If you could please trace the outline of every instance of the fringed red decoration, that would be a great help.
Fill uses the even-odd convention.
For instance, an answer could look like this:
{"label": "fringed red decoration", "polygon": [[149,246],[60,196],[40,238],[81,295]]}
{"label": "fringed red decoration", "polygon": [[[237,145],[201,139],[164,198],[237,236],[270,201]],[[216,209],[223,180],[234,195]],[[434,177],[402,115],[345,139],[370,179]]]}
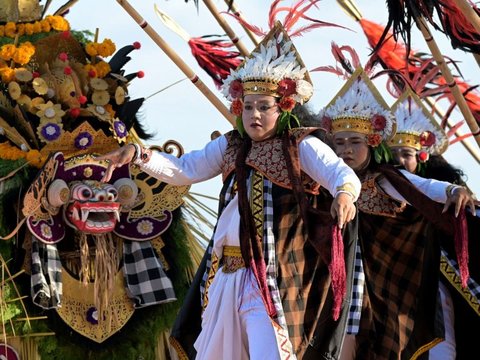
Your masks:
{"label": "fringed red decoration", "polygon": [[190,38],[188,42],[192,53],[201,68],[205,70],[214,81],[215,85],[219,88],[221,87],[225,78],[230,74],[230,70],[238,67],[243,60],[239,57],[240,53],[236,51],[229,51],[228,49],[234,46],[232,43],[222,40],[206,40],[206,38],[212,37],[218,35],[208,35],[206,36]]}
{"label": "fringed red decoration", "polygon": [[[447,98],[451,104],[457,104],[453,94],[448,90],[448,85],[441,74],[434,68],[432,57],[409,55],[407,57],[407,50],[404,45],[396,41],[390,32],[386,36],[382,46],[376,50],[376,54],[380,60],[384,68],[398,71],[408,75],[408,78],[413,79],[422,76],[424,80],[429,81],[422,84],[414,80],[410,82],[410,86],[414,89],[419,96],[433,96],[441,94],[441,97]],[[455,79],[458,86],[465,98],[468,106],[477,122],[480,124],[480,94],[475,88],[456,76]],[[362,18],[359,22],[366,36],[369,43],[372,48],[379,42],[384,30],[383,26]],[[436,86],[435,89],[429,89],[425,86],[428,84]]]}
{"label": "fringed red decoration", "polygon": [[[269,12],[268,23],[269,29],[266,31],[259,27],[247,22],[239,15],[227,12],[223,13],[234,18],[244,27],[253,33],[258,36],[263,37],[267,34],[269,30],[273,28],[276,21],[280,21],[290,37],[300,36],[304,33],[313,29],[328,26],[346,28],[336,24],[314,19],[306,15],[306,12],[313,6],[317,7],[317,3],[321,0],[298,0],[291,6],[280,6],[281,0],[274,0],[271,4]],[[312,23],[308,25],[302,26],[295,30],[292,29],[298,22],[301,18]],[[283,20],[278,19],[280,13],[286,13],[286,14]]]}
{"label": "fringed red decoration", "polygon": [[[455,1],[449,0],[443,0],[440,2],[442,5],[442,13],[440,14],[440,18],[443,29],[451,41],[453,48],[458,48],[462,50],[474,53],[478,53],[480,50],[480,36],[475,28],[463,13],[461,9],[455,4]],[[478,14],[478,9],[473,5],[472,5],[475,10]]]}
{"label": "fringed red decoration", "polygon": [[338,320],[344,298],[346,294],[346,275],[344,253],[343,237],[340,229],[337,224],[332,227],[331,261],[329,267],[329,272],[331,277],[333,294],[334,301],[333,306],[332,315],[334,320]]}
{"label": "fringed red decoration", "polygon": [[250,265],[250,269],[252,270],[260,288],[261,295],[265,305],[268,315],[272,318],[276,316],[276,311],[268,286],[266,276],[266,266],[263,258],[256,260],[252,258]]}
{"label": "fringed red decoration", "polygon": [[469,262],[468,243],[468,232],[466,216],[465,210],[463,208],[460,212],[454,223],[455,228],[455,232],[454,241],[456,254],[459,267],[460,275],[462,286],[464,289],[467,285],[467,281],[469,277],[468,260]]}

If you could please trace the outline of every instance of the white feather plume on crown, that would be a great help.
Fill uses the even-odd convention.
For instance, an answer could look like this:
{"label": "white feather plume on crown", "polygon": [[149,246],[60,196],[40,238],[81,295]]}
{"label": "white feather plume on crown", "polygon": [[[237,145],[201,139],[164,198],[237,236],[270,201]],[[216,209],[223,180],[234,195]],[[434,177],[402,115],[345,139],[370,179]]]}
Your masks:
{"label": "white feather plume on crown", "polygon": [[267,41],[266,44],[261,44],[257,51],[252,52],[250,56],[236,70],[232,69],[229,76],[224,80],[222,88],[222,93],[230,101],[234,100],[230,94],[230,85],[232,81],[237,80],[244,82],[250,80],[259,80],[277,84],[282,80],[287,78],[296,81],[296,85],[297,93],[291,97],[299,103],[309,100],[313,93],[313,88],[311,84],[305,80],[307,70],[299,63],[295,49],[290,40],[284,41],[283,33],[279,32],[278,36]]}
{"label": "white feather plume on crown", "polygon": [[404,133],[408,134],[419,135],[425,131],[429,131],[435,135],[435,142],[427,151],[432,154],[442,154],[448,145],[448,139],[446,134],[440,126],[434,124],[435,119],[428,115],[424,109],[410,96],[400,100],[393,105],[394,112],[397,122],[397,134]]}

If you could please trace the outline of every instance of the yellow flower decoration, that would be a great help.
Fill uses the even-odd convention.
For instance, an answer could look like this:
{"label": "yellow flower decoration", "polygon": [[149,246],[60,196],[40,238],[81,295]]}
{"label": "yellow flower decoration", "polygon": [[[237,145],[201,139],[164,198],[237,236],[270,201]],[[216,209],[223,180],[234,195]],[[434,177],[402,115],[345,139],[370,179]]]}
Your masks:
{"label": "yellow flower decoration", "polygon": [[16,50],[14,54],[12,59],[17,63],[21,65],[24,65],[28,63],[33,55],[35,54],[35,47],[29,42],[25,42],[20,45]]}
{"label": "yellow flower decoration", "polygon": [[1,78],[4,83],[7,83],[12,82],[15,76],[15,70],[8,67],[2,67],[4,68],[0,68],[0,72]]}
{"label": "yellow flower decoration", "polygon": [[87,111],[88,111],[99,119],[105,121],[110,121],[112,118],[110,112],[108,112],[104,106],[91,104],[87,106]]}
{"label": "yellow flower decoration", "polygon": [[16,46],[12,44],[6,44],[2,46],[0,50],[0,58],[4,60],[5,61],[10,61],[14,55],[16,50]]}
{"label": "yellow flower decoration", "polygon": [[103,106],[109,103],[110,99],[110,95],[109,95],[108,91],[103,90],[101,91],[94,91],[91,98],[93,103],[94,104]]}
{"label": "yellow flower decoration", "polygon": [[11,81],[8,85],[8,91],[10,96],[13,100],[17,100],[20,96],[21,94],[21,90],[20,86],[17,82],[13,81]]}
{"label": "yellow flower decoration", "polygon": [[44,95],[46,94],[48,90],[48,86],[44,79],[39,77],[38,77],[34,79],[32,83],[34,89],[36,93],[40,95]]}
{"label": "yellow flower decoration", "polygon": [[15,38],[16,34],[16,24],[13,22],[7,22],[4,27],[5,35],[5,36],[13,38]]}
{"label": "yellow flower decoration", "polygon": [[62,16],[57,16],[50,15],[46,16],[44,21],[48,21],[52,28],[57,31],[66,31],[70,29],[70,26],[67,20]]}
{"label": "yellow flower decoration", "polygon": [[96,74],[97,72],[97,77],[102,78],[106,76],[111,70],[110,65],[104,61],[101,61],[96,64],[95,63]]}
{"label": "yellow flower decoration", "polygon": [[40,122],[44,120],[54,122],[52,121],[58,122],[58,120],[61,124],[61,119],[65,113],[61,108],[61,104],[53,104],[52,101],[49,101],[45,104],[38,104],[36,107],[40,110],[35,114],[40,118]]}
{"label": "yellow flower decoration", "polygon": [[107,90],[108,88],[108,84],[105,80],[98,78],[93,78],[90,80],[90,84],[93,89],[98,90]]}
{"label": "yellow flower decoration", "polygon": [[18,81],[25,82],[31,81],[33,79],[33,75],[32,72],[24,68],[16,68],[15,71],[15,77]]}

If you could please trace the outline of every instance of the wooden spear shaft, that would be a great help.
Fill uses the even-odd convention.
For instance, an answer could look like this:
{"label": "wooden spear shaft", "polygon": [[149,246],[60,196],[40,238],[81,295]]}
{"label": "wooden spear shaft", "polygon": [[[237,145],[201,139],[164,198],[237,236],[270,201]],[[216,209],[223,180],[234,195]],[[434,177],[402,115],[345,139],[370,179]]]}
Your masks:
{"label": "wooden spear shaft", "polygon": [[416,17],[415,19],[417,27],[419,28],[423,35],[427,44],[447,83],[457,104],[479,147],[480,147],[480,129],[472,113],[469,108],[463,95],[458,87],[456,82],[447,65],[425,21],[422,17]]}
{"label": "wooden spear shaft", "polygon": [[248,57],[250,53],[241,40],[238,38],[233,30],[223,17],[220,14],[216,6],[209,0],[202,0],[225,32],[230,39],[240,52],[243,57]]}
{"label": "wooden spear shaft", "polygon": [[[241,24],[242,27],[252,42],[255,46],[255,47],[259,45],[259,41],[253,32],[248,29],[245,25]],[[237,16],[239,18],[243,18],[243,14],[238,9],[234,2],[234,1],[225,0],[225,3],[230,6],[231,11],[232,9],[233,14]]]}
{"label": "wooden spear shaft", "polygon": [[182,71],[200,91],[222,114],[234,127],[235,125],[235,119],[228,109],[199,78],[193,71],[180,57],[158,34],[127,1],[123,0],[116,0],[139,25],[165,53]]}

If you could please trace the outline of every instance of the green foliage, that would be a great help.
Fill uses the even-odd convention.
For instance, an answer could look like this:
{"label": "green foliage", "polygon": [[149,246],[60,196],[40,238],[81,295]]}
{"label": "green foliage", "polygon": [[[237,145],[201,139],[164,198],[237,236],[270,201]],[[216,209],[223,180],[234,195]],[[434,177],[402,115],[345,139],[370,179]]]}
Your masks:
{"label": "green foliage", "polygon": [[385,142],[381,142],[380,145],[375,148],[374,149],[374,154],[375,160],[378,164],[385,163],[389,163],[394,160],[391,150],[387,145]]}
{"label": "green foliage", "polygon": [[242,118],[241,116],[237,116],[236,119],[236,124],[237,130],[242,138],[243,138],[246,132],[244,127],[243,124]]}
{"label": "green foliage", "polygon": [[[279,116],[278,121],[277,119],[278,124],[277,129],[277,135],[279,135],[283,133],[286,128],[290,129],[292,128],[299,127],[300,126],[300,122],[296,115],[295,115],[288,111],[283,111]],[[292,121],[294,121],[294,124],[292,124]]]}

